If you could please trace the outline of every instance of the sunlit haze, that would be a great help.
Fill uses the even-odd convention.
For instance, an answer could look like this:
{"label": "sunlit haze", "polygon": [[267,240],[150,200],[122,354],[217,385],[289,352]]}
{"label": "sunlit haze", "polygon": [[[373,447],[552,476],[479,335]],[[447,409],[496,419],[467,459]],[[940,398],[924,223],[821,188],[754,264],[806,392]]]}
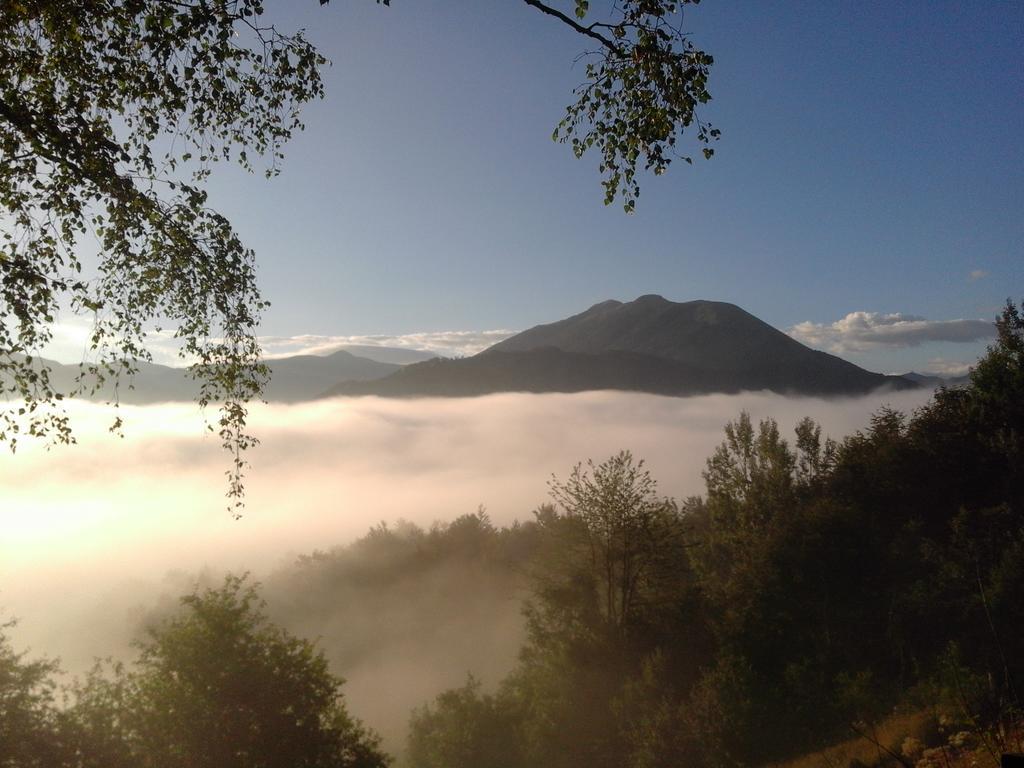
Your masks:
{"label": "sunlit haze", "polygon": [[[467,399],[386,400],[376,398],[331,400],[295,406],[265,406],[254,409],[253,425],[263,444],[252,452],[246,517],[234,522],[225,509],[223,473],[228,459],[193,405],[124,407],[125,438],[109,435],[110,409],[77,403],[71,407],[80,432],[78,446],[47,449],[28,443],[14,455],[0,455],[0,522],[6,534],[0,547],[0,597],[8,614],[21,619],[13,635],[33,651],[61,657],[67,670],[84,671],[93,659],[127,647],[141,612],[160,595],[186,587],[189,579],[164,582],[169,573],[248,571],[263,576],[297,556],[347,543],[381,521],[407,520],[425,526],[485,508],[497,524],[530,519],[532,510],[547,500],[551,473],[565,477],[577,462],[603,459],[625,448],[646,461],[663,494],[677,498],[703,493],[703,463],[722,438],[722,426],[745,409],[756,419],[774,417],[787,435],[803,415],[818,419],[826,432],[838,437],[867,426],[871,413],[886,404],[909,411],[925,402],[929,393],[919,391],[843,399],[788,398],[764,393],[677,398],[605,392],[564,395],[498,395]],[[455,666],[453,685],[471,670]],[[388,723],[406,714],[388,710]]]}
{"label": "sunlit haze", "polygon": [[[112,1],[0,3],[0,667],[0,764],[5,767],[290,765],[414,768],[606,768],[760,766],[934,766],[960,768],[1024,746],[1024,522],[1024,295],[1024,3],[633,0]],[[53,426],[38,414],[67,413],[73,445],[33,435]]]}

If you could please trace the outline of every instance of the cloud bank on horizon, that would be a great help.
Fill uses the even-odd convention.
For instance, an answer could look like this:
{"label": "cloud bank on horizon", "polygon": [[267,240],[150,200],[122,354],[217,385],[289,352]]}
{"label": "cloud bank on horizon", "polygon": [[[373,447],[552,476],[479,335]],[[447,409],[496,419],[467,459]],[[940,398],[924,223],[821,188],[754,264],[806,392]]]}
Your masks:
{"label": "cloud bank on horizon", "polygon": [[868,351],[877,349],[915,347],[934,342],[971,343],[996,338],[996,327],[991,321],[970,319],[932,320],[911,314],[855,311],[832,323],[817,323],[806,321],[790,327],[788,333],[802,343],[837,354]]}
{"label": "cloud bank on horizon", "polygon": [[[317,334],[277,335],[262,335],[257,338],[267,360],[299,355],[325,355],[349,347],[380,347],[429,353],[444,357],[461,357],[473,355],[515,334],[515,330],[495,329],[491,330],[468,330],[426,331],[401,334],[329,335]],[[68,315],[52,325],[53,338],[41,355],[65,364],[74,364],[90,359],[89,346],[93,330],[92,320],[88,316]],[[152,355],[154,363],[176,367],[186,366],[189,362],[179,355],[180,343],[174,336],[173,330],[149,331],[147,347]]]}
{"label": "cloud bank on horizon", "polygon": [[934,357],[929,360],[926,371],[932,374],[944,377],[959,377],[969,374],[972,364],[954,360],[948,360],[942,357]]}
{"label": "cloud bank on horizon", "polygon": [[746,408],[755,418],[775,417],[787,433],[804,414],[819,419],[827,433],[839,437],[866,425],[872,412],[885,403],[908,410],[925,402],[931,393],[913,390],[831,400],[754,393],[678,398],[611,392],[536,395],[502,394],[463,399],[419,399],[341,398],[292,406],[262,405],[252,408],[251,426],[263,443],[252,452],[247,515],[236,524],[225,510],[223,474],[229,461],[194,405],[122,406],[126,438],[109,435],[111,408],[77,401],[68,403],[79,445],[52,449],[26,440],[15,455],[0,454],[0,583],[7,585],[0,602],[10,595],[11,584],[31,584],[40,572],[59,573],[65,589],[104,573],[153,573],[154,569],[197,567],[208,561],[229,569],[271,562],[289,552],[305,552],[355,538],[379,521],[403,518],[425,525],[487,507],[498,524],[525,517],[547,498],[547,479],[589,458],[600,460],[625,448],[646,459],[664,494],[681,497],[702,492],[704,461],[722,439],[722,426]]}
{"label": "cloud bank on horizon", "polygon": [[363,347],[383,347],[428,352],[445,357],[460,357],[473,355],[513,335],[516,331],[499,329],[478,331],[438,331],[401,334],[337,335],[260,336],[259,341],[266,357],[270,359],[296,355],[324,355],[350,346]]}

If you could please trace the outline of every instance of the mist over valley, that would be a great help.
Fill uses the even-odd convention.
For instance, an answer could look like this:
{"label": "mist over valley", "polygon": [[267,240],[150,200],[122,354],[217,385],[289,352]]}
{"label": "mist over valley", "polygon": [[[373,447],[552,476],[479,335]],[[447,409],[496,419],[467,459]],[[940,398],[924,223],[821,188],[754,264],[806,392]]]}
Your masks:
{"label": "mist over valley", "polygon": [[908,411],[927,402],[930,392],[920,390],[847,398],[789,398],[765,392],[680,398],[614,392],[423,399],[337,398],[303,404],[255,406],[252,423],[263,444],[251,452],[247,510],[242,521],[231,520],[222,503],[225,456],[193,405],[122,406],[125,438],[108,434],[109,408],[81,402],[70,405],[78,428],[79,445],[50,449],[28,443],[15,455],[0,455],[0,521],[6,534],[0,546],[0,606],[19,622],[10,633],[20,647],[61,659],[64,670],[82,674],[97,656],[130,655],[130,642],[152,611],[170,605],[200,577],[212,585],[226,572],[250,572],[267,585],[271,612],[301,636],[316,638],[341,676],[353,710],[387,736],[389,746],[400,748],[410,710],[473,673],[491,686],[512,666],[522,637],[523,573],[481,572],[481,564],[440,563],[411,581],[378,591],[339,579],[337,603],[306,606],[302,584],[288,581],[298,557],[347,545],[383,523],[398,531],[405,521],[427,530],[483,508],[497,527],[532,519],[532,511],[549,500],[547,483],[553,473],[564,478],[577,462],[600,461],[626,448],[646,461],[661,493],[679,499],[703,492],[703,463],[721,441],[723,425],[746,409],[754,419],[774,417],[786,435],[804,415],[818,420],[826,433],[838,437],[866,426],[872,413],[885,404]]}

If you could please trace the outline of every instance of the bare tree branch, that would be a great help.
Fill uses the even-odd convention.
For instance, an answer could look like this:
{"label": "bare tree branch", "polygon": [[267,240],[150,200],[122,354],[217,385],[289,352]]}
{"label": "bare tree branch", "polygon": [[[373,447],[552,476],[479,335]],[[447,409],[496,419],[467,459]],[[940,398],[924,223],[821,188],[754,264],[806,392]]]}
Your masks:
{"label": "bare tree branch", "polygon": [[567,15],[536,0],[524,0],[526,4],[533,7],[546,14],[558,19],[579,33],[597,40],[614,53],[621,55],[622,51],[620,47],[608,38],[594,30],[595,25],[585,26],[580,24],[575,20]]}

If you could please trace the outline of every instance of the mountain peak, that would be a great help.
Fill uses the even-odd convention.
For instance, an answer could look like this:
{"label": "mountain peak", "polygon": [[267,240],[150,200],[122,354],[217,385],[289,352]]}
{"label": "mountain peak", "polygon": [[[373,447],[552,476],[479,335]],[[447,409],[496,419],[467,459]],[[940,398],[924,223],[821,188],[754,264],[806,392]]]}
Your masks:
{"label": "mountain peak", "polygon": [[678,303],[650,293],[626,303],[610,299],[560,321],[534,327],[492,346],[478,355],[458,360],[416,364],[380,381],[347,384],[333,391],[338,394],[378,394],[394,396],[463,396],[505,391],[570,392],[600,389],[639,391],[674,395],[755,390],[818,395],[863,393],[885,385],[901,388],[917,386],[910,380],[868,372],[845,360],[808,348],[732,303],[700,300]]}
{"label": "mountain peak", "polygon": [[727,358],[739,364],[750,353],[768,346],[769,338],[776,345],[801,345],[732,304],[702,300],[676,303],[656,294],[647,294],[627,303],[611,300],[596,304],[586,311],[557,322],[534,327],[491,347],[495,351],[524,351],[545,347],[553,347],[569,352],[593,354],[615,351],[635,352],[690,363],[719,365]]}
{"label": "mountain peak", "polygon": [[656,294],[645,294],[627,303],[611,300],[596,304],[586,311],[559,321],[534,327],[492,346],[485,354],[501,352],[527,352],[549,348],[576,355],[626,354],[647,356],[716,373],[750,388],[811,392],[866,391],[885,382],[884,376],[869,373],[844,360],[807,347],[732,303],[707,300],[675,302]]}
{"label": "mountain peak", "polygon": [[588,308],[583,314],[601,311],[612,310],[623,305],[621,301],[610,299],[595,304]]}

